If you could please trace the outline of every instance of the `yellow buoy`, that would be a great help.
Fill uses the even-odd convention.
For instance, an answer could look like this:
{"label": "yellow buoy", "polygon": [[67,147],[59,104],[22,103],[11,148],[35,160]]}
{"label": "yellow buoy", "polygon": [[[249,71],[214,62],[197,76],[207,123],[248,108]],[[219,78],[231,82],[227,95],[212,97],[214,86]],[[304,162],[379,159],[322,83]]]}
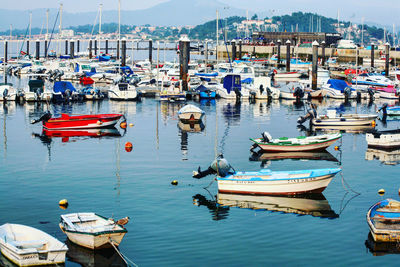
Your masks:
{"label": "yellow buoy", "polygon": [[339,149],[338,145],[337,147],[336,145],[334,148],[335,151],[338,151]]}
{"label": "yellow buoy", "polygon": [[68,206],[68,201],[67,199],[63,199],[59,201],[59,207],[62,209],[66,209]]}
{"label": "yellow buoy", "polygon": [[376,126],[376,122],[374,121],[372,121],[371,126],[374,127]]}
{"label": "yellow buoy", "polygon": [[124,129],[127,127],[127,123],[125,122],[121,122],[120,125],[121,128]]}
{"label": "yellow buoy", "polygon": [[130,123],[129,126],[132,127],[135,125],[132,123]]}
{"label": "yellow buoy", "polygon": [[378,194],[382,195],[385,194],[385,190],[383,189],[379,189],[378,192]]}
{"label": "yellow buoy", "polygon": [[178,185],[178,181],[176,180],[174,180],[170,183],[173,185]]}

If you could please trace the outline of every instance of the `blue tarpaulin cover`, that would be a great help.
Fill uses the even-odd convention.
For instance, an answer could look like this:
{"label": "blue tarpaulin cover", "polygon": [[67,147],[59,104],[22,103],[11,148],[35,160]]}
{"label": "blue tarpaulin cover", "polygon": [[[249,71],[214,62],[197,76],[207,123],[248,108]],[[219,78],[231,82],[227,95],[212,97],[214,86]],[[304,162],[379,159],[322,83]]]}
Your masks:
{"label": "blue tarpaulin cover", "polygon": [[337,90],[340,90],[341,93],[343,93],[345,88],[348,87],[350,87],[353,92],[355,90],[349,86],[346,82],[347,81],[336,79],[329,79],[327,83],[330,84],[330,87]]}
{"label": "blue tarpaulin cover", "polygon": [[63,81],[56,81],[54,84],[53,92],[54,91],[56,93],[66,93],[64,92],[68,89],[72,92],[76,91],[75,87],[73,86],[71,82]]}

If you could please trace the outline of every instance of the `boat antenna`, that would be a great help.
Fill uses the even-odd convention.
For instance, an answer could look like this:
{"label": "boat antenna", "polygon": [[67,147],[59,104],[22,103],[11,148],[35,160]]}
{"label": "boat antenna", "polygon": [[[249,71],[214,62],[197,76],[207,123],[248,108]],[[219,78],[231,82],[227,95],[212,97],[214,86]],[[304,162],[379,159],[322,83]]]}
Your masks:
{"label": "boat antenna", "polygon": [[46,49],[44,50],[46,51],[45,58],[47,58],[48,49],[49,49],[53,35],[56,25],[60,12],[59,10],[56,17],[56,18],[54,22],[53,28],[51,33],[49,41]]}

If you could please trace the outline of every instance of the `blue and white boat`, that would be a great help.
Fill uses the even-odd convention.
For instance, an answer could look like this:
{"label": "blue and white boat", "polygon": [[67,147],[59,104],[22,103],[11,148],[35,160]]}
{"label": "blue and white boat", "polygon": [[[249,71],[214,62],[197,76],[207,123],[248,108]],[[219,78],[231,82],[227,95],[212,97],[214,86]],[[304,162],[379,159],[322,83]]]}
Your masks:
{"label": "blue and white boat", "polygon": [[216,94],[215,90],[210,89],[203,85],[200,85],[195,89],[199,94],[200,99],[214,99],[216,98]]}
{"label": "blue and white boat", "polygon": [[53,101],[56,102],[64,102],[75,101],[79,101],[83,100],[83,95],[80,94],[72,84],[71,82],[63,81],[56,81],[55,83],[54,81],[53,94]]}
{"label": "blue and white boat", "polygon": [[363,73],[359,75],[358,75],[352,79],[352,83],[355,84],[369,86],[383,87],[390,86],[395,86],[394,82],[383,75],[378,73]]}
{"label": "blue and white boat", "polygon": [[388,106],[386,109],[387,115],[389,115],[392,116],[390,115],[396,116],[400,115],[400,106]]}
{"label": "blue and white boat", "polygon": [[396,200],[390,199],[385,199],[377,203],[370,207],[367,213],[367,222],[369,226],[371,234],[375,242],[396,242],[400,241],[400,202]]}
{"label": "blue and white boat", "polygon": [[316,169],[292,171],[272,171],[268,169],[261,169],[260,171],[252,172],[233,172],[224,177],[217,176],[218,187],[218,191],[222,193],[235,193],[244,194],[267,195],[292,195],[310,193],[321,193],[329,184],[335,175],[342,170],[338,168],[331,168],[327,169]]}
{"label": "blue and white boat", "polygon": [[352,88],[346,81],[337,79],[329,79],[326,84],[323,84],[321,88],[322,88],[322,95],[325,97],[333,98],[335,99],[356,98],[357,96],[355,89]]}

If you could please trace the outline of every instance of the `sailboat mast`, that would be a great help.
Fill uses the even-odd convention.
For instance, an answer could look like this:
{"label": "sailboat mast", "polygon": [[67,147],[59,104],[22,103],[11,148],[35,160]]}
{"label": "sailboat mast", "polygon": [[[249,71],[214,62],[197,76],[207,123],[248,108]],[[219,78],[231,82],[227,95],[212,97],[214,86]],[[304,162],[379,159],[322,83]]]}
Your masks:
{"label": "sailboat mast", "polygon": [[218,27],[219,21],[219,17],[218,10],[216,10],[216,62],[218,71],[219,71],[218,60],[218,51],[219,37],[219,33],[218,35],[219,31]]}
{"label": "sailboat mast", "polygon": [[49,39],[48,38],[48,29],[49,15],[49,9],[47,9],[46,12],[46,35],[45,40]]}
{"label": "sailboat mast", "polygon": [[103,5],[101,4],[100,3],[99,11],[100,15],[99,13],[99,34],[102,34],[101,28],[102,24],[102,9]]}
{"label": "sailboat mast", "polygon": [[118,40],[120,40],[120,33],[121,35],[120,28],[120,23],[121,25],[120,16],[121,4],[121,0],[119,0],[118,3]]}
{"label": "sailboat mast", "polygon": [[29,29],[29,39],[27,40],[31,41],[31,32],[32,18],[32,12],[30,12],[30,16]]}

